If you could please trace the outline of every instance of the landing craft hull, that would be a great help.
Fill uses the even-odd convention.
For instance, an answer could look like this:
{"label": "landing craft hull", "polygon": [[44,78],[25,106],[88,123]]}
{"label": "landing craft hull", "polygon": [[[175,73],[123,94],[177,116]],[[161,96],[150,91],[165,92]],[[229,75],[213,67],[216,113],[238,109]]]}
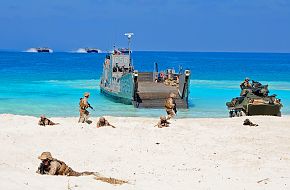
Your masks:
{"label": "landing craft hull", "polygon": [[130,97],[129,93],[127,96],[123,94],[119,93],[112,92],[108,90],[103,87],[100,87],[100,92],[107,97],[115,102],[121,103],[129,105],[132,105],[132,97]]}
{"label": "landing craft hull", "polygon": [[111,54],[107,55],[103,64],[103,71],[100,82],[100,92],[114,101],[126,104],[133,105],[138,108],[164,108],[164,102],[171,92],[176,95],[176,104],[177,108],[188,108],[189,83],[190,71],[186,69],[184,74],[175,74],[172,69],[168,70],[166,76],[161,77],[161,72],[160,77],[158,72],[139,72],[133,68],[131,61],[131,50],[129,49],[115,49]]}
{"label": "landing craft hull", "polygon": [[87,50],[87,53],[99,53],[99,51],[97,50]]}

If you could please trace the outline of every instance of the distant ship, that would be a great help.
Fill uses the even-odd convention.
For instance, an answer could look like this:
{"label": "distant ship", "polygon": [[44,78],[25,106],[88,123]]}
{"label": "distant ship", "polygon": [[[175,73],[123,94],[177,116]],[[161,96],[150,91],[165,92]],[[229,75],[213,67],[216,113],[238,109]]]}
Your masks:
{"label": "distant ship", "polygon": [[27,52],[42,53],[53,53],[53,50],[49,48],[44,47],[41,47],[37,48],[31,48],[25,51]]}
{"label": "distant ship", "polygon": [[101,53],[102,51],[100,49],[94,48],[80,48],[75,52],[80,53]]}
{"label": "distant ship", "polygon": [[177,95],[176,102],[177,108],[188,108],[189,85],[190,79],[190,71],[186,69],[184,73],[180,72],[176,73],[171,69],[169,69],[165,72],[158,72],[158,67],[156,63],[155,71],[149,72],[139,72],[134,69],[131,56],[132,52],[130,48],[130,41],[133,33],[127,33],[124,35],[128,36],[129,44],[129,48],[123,48],[115,49],[106,56],[103,66],[103,71],[100,82],[100,92],[114,101],[126,104],[132,104],[138,108],[163,108],[165,99],[168,97],[171,92],[175,93]]}

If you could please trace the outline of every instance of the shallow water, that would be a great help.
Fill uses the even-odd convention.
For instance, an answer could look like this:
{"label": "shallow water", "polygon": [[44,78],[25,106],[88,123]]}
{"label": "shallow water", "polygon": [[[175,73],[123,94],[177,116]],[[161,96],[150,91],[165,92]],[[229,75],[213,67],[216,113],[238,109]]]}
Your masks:
{"label": "shallow water", "polygon": [[[26,53],[12,52],[0,52],[0,113],[7,113],[38,116],[44,114],[51,116],[78,116],[78,107],[79,99],[85,91],[91,92],[90,103],[97,110],[90,113],[95,116],[105,115],[124,116],[138,116],[155,117],[166,113],[163,109],[137,109],[132,106],[113,102],[99,93],[99,80],[102,68],[102,64],[105,54],[56,53],[50,54]],[[240,92],[239,87],[240,82],[246,77],[268,84],[271,94],[277,94],[282,100],[283,105],[282,114],[290,114],[290,54],[268,54],[246,53],[199,53],[177,52],[133,52],[134,65],[137,70],[144,71],[153,71],[154,62],[158,62],[160,69],[171,68],[178,70],[179,64],[185,69],[190,69],[192,74],[191,76],[190,95],[189,101],[190,107],[188,110],[178,110],[178,118],[189,117],[228,117],[228,112],[225,105],[225,101],[230,101],[232,97],[238,96]]]}

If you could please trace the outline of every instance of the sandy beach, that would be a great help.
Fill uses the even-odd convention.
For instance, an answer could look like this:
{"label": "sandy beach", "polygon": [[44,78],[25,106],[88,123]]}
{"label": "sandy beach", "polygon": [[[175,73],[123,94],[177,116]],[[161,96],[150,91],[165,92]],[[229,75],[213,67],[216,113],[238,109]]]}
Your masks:
{"label": "sandy beach", "polygon": [[[101,128],[95,128],[97,118],[91,118],[93,122],[91,125],[77,123],[78,118],[49,118],[61,125],[41,127],[37,125],[39,118],[28,116],[23,116],[3,114],[0,117],[0,189],[10,190],[39,189],[77,189],[81,190],[96,189],[185,189],[274,189],[290,189],[290,116],[276,117],[270,117],[262,116],[254,117],[206,119],[173,119],[169,128],[157,128],[153,126],[158,122],[158,118],[145,118],[105,117],[118,128],[107,127]],[[115,185],[95,180],[93,176],[73,177],[40,175],[35,172],[40,162],[37,158],[44,151],[50,151],[54,157],[64,162],[77,171],[95,171],[106,177],[128,180],[129,184]],[[248,118],[259,127],[243,126],[243,121]]]}

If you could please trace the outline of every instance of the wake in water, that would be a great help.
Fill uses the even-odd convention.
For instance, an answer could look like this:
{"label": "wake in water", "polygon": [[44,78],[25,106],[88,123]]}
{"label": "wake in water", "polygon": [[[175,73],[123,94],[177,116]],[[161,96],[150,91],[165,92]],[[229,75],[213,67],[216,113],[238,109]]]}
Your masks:
{"label": "wake in water", "polygon": [[100,49],[94,48],[80,48],[76,50],[71,52],[72,53],[103,53]]}

